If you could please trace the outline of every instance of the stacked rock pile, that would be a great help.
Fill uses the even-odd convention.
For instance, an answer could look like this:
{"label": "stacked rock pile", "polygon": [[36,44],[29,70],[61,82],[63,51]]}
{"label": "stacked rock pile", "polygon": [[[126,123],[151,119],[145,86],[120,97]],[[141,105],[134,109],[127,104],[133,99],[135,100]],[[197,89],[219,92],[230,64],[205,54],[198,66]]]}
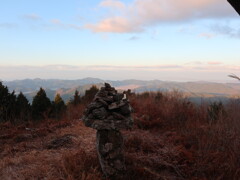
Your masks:
{"label": "stacked rock pile", "polygon": [[97,129],[97,136],[96,140],[98,156],[103,172],[108,178],[113,179],[123,179],[121,178],[124,174],[125,166],[123,151],[123,139],[120,129],[127,129],[132,128],[133,122],[131,115],[132,109],[125,93],[119,93],[112,87],[106,82],[104,88],[103,86],[95,96],[94,100],[88,105],[84,114],[83,121],[87,127]]}
{"label": "stacked rock pile", "polygon": [[127,98],[126,94],[122,93],[119,93],[112,87],[107,83],[105,83],[105,87],[102,87],[99,92],[95,95],[93,102],[88,105],[86,110],[84,114],[83,120],[86,126],[89,127],[99,130],[114,130],[127,129],[132,128],[133,123],[133,119],[131,117],[132,108],[129,104],[129,100]]}

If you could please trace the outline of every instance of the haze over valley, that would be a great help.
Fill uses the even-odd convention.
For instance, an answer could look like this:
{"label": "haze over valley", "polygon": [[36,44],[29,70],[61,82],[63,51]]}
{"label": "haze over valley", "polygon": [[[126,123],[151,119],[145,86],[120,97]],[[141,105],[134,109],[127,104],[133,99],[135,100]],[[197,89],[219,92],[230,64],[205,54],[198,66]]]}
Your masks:
{"label": "haze over valley", "polygon": [[131,91],[136,93],[151,92],[167,92],[176,90],[182,93],[194,101],[198,102],[202,99],[217,100],[221,100],[225,101],[229,98],[235,98],[239,97],[240,93],[240,83],[223,83],[203,82],[205,81],[197,82],[178,82],[170,81],[150,80],[152,81],[136,80],[132,79],[130,80],[114,81],[95,78],[87,78],[75,80],[48,79],[47,79],[36,79],[30,79],[10,81],[5,81],[2,83],[8,86],[9,90],[14,91],[18,94],[19,92],[23,92],[27,97],[31,101],[36,94],[40,87],[45,89],[48,96],[52,101],[58,92],[66,102],[70,100],[74,94],[77,89],[82,97],[87,89],[90,89],[91,85],[95,85],[99,88],[103,86],[104,82],[108,82],[115,87],[120,90],[126,90],[131,89]]}

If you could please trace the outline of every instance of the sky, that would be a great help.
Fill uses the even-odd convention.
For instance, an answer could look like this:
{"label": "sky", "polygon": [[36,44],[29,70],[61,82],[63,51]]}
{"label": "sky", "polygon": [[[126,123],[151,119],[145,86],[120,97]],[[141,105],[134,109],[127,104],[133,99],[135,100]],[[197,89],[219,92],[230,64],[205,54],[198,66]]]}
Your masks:
{"label": "sky", "polygon": [[170,81],[205,81],[224,82],[235,81],[228,77],[229,73],[240,75],[240,17],[226,0],[93,0],[89,1],[83,0],[1,0],[0,11],[0,80],[10,80],[30,78],[57,79],[79,79],[87,77],[92,77],[110,80],[137,79],[148,80],[156,79]]}

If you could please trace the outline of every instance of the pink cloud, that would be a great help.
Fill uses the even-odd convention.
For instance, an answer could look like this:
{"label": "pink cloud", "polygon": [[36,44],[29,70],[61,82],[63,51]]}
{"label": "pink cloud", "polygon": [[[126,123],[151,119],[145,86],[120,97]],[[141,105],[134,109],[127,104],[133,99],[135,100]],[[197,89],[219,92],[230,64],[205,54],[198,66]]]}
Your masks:
{"label": "pink cloud", "polygon": [[101,2],[100,5],[102,7],[106,7],[120,9],[124,9],[125,8],[125,4],[120,1],[116,0],[105,0]]}
{"label": "pink cloud", "polygon": [[91,30],[94,32],[112,32],[117,33],[138,32],[148,26],[149,26],[166,22],[175,22],[191,20],[200,19],[216,18],[229,17],[233,17],[234,13],[228,3],[224,0],[160,0],[136,0],[131,3],[127,4],[123,4],[122,2],[115,0],[105,0],[100,3],[100,7],[101,6],[107,7],[111,9],[116,9],[116,7],[121,7],[122,15],[119,15],[118,11],[113,15],[107,17],[94,24],[88,24],[84,27]]}
{"label": "pink cloud", "polygon": [[119,79],[117,80],[134,78],[137,79],[156,79],[181,80],[179,79],[186,81],[190,79],[201,80],[220,79],[218,80],[229,79],[228,75],[232,73],[238,74],[240,69],[240,64],[228,65],[211,66],[206,63],[203,66],[199,65],[192,66],[188,65],[167,65],[161,64],[157,66],[118,66],[110,65],[80,66],[61,65],[61,64],[41,66],[22,66],[24,65],[14,66],[0,65],[0,75],[1,79],[12,79],[37,78],[35,77],[50,79],[77,79],[85,77],[96,77],[106,79]]}
{"label": "pink cloud", "polygon": [[208,62],[209,65],[219,65],[224,64],[222,62],[212,61],[213,62]]}
{"label": "pink cloud", "polygon": [[143,30],[138,26],[134,26],[128,19],[121,17],[114,17],[112,18],[107,18],[103,20],[97,24],[87,24],[86,23],[85,28],[90,29],[94,32],[109,32],[120,33],[135,32],[139,32]]}

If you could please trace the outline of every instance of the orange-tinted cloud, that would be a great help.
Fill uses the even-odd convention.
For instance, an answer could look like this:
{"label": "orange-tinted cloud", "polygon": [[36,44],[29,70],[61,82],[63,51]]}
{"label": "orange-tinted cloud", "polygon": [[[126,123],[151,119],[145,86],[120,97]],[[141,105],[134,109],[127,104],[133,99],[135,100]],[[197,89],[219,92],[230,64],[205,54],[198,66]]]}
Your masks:
{"label": "orange-tinted cloud", "polygon": [[101,21],[100,23],[96,24],[87,24],[86,23],[85,28],[90,29],[94,32],[108,32],[121,33],[134,32],[138,32],[142,31],[141,27],[140,27],[136,24],[137,25],[132,24],[135,23],[130,21],[126,18],[122,17],[115,17],[111,18],[107,18]]}
{"label": "orange-tinted cloud", "polygon": [[232,10],[228,3],[224,0],[136,0],[129,4],[125,4],[125,6],[122,2],[115,0],[105,0],[100,3],[101,6],[112,8],[121,7],[121,11],[125,11],[120,16],[116,10],[116,14],[107,17],[94,24],[88,24],[84,27],[91,30],[94,32],[110,32],[119,33],[134,32],[138,32],[142,30],[146,27],[152,25],[167,22],[176,22],[189,20],[210,18],[233,17],[235,14]]}
{"label": "orange-tinted cloud", "polygon": [[125,8],[125,4],[123,2],[116,0],[105,0],[101,2],[100,5],[102,7],[114,8],[119,9],[124,9]]}
{"label": "orange-tinted cloud", "polygon": [[222,62],[212,61],[207,63],[210,65],[219,65],[224,64]]}

